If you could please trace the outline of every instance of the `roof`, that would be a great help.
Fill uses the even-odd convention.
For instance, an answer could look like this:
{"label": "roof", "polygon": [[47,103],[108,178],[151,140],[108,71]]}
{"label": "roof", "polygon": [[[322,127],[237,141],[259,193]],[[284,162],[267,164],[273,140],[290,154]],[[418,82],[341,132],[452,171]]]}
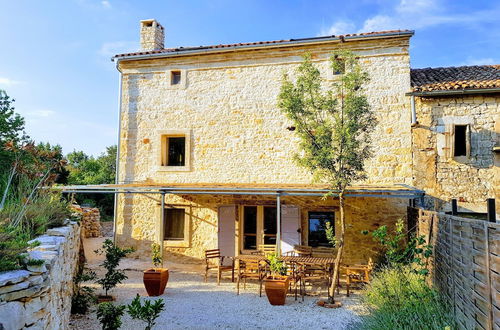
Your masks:
{"label": "roof", "polygon": [[[308,196],[321,196],[331,191],[335,197],[335,192],[328,188],[328,185],[320,184],[268,184],[246,183],[189,183],[184,184],[180,183],[155,183],[146,182],[142,183],[116,184],[73,186],[58,186],[56,188],[68,193],[92,193],[96,192],[107,193],[158,193],[165,192],[170,194],[189,195],[201,194],[224,195],[273,195]],[[424,191],[402,184],[394,184],[392,185],[358,185],[349,187],[346,192],[346,196],[351,197],[383,197],[414,198],[422,196]]]}
{"label": "roof", "polygon": [[307,38],[291,39],[254,42],[242,43],[224,44],[203,46],[168,48],[156,50],[143,51],[119,54],[114,56],[113,59],[118,59],[135,57],[154,56],[183,55],[194,53],[199,53],[209,51],[234,50],[243,48],[268,47],[270,46],[277,47],[294,44],[309,43],[314,43],[332,41],[343,41],[351,39],[372,38],[391,37],[405,35],[410,36],[414,34],[414,31],[410,30],[390,30],[384,31],[362,33],[352,34],[324,36]]}
{"label": "roof", "polygon": [[473,66],[447,67],[415,69],[411,69],[411,84],[414,92],[452,91],[463,90],[486,89],[496,89],[500,88],[500,65],[477,65]]}

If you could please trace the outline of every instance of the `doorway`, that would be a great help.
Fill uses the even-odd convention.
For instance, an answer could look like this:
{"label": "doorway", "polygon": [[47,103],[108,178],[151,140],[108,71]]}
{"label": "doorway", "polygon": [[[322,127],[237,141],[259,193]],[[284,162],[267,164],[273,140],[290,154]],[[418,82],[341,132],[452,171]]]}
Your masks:
{"label": "doorway", "polygon": [[241,253],[250,253],[256,251],[259,245],[266,244],[276,244],[277,224],[277,208],[272,206],[258,206],[246,205],[242,207],[242,217],[243,223],[242,228]]}

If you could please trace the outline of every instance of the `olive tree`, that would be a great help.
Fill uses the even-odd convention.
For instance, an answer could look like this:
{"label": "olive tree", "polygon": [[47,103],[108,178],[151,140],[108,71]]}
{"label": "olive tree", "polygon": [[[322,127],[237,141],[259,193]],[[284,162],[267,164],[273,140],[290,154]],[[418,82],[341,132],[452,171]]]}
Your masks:
{"label": "olive tree", "polygon": [[338,197],[340,216],[339,222],[340,233],[329,239],[337,248],[332,284],[329,290],[329,301],[334,303],[334,294],[343,253],[345,230],[345,191],[352,183],[366,178],[365,161],[372,156],[370,135],[377,122],[366,97],[364,86],[369,80],[368,74],[362,69],[356,56],[351,51],[342,50],[332,53],[330,59],[330,68],[336,77],[331,84],[322,79],[318,68],[312,63],[310,54],[304,55],[304,60],[298,68],[297,76],[294,82],[285,74],[278,99],[278,105],[281,110],[294,124],[296,133],[300,138],[299,145],[301,152],[295,155],[296,162],[312,172],[314,181],[328,184],[330,190],[324,198]]}

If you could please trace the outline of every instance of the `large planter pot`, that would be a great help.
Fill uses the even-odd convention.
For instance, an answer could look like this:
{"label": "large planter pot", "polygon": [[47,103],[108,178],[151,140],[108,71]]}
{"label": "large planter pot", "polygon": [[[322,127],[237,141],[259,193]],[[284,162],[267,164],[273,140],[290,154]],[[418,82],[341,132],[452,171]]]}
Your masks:
{"label": "large planter pot", "polygon": [[265,291],[268,299],[271,305],[285,305],[286,296],[288,291],[290,278],[287,276],[270,276],[265,279]]}
{"label": "large planter pot", "polygon": [[143,281],[147,292],[149,296],[158,296],[163,294],[168,281],[169,275],[169,270],[165,268],[157,268],[155,269],[149,269],[144,271],[143,277]]}
{"label": "large planter pot", "polygon": [[97,302],[100,303],[107,302],[111,302],[115,300],[116,299],[112,296],[106,295],[108,296],[104,295],[98,295],[97,298]]}

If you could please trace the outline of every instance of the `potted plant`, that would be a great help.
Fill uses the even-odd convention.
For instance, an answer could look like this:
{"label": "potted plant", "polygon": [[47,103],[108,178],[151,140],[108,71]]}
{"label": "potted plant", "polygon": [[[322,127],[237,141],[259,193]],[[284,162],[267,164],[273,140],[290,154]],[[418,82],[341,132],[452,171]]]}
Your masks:
{"label": "potted plant", "polygon": [[126,306],[122,305],[114,305],[109,302],[99,303],[96,314],[97,318],[100,322],[103,330],[115,330],[119,329],[122,323],[121,318],[124,313]]}
{"label": "potted plant", "polygon": [[138,319],[143,321],[147,323],[145,330],[151,330],[155,324],[155,320],[157,319],[164,308],[164,304],[163,299],[159,299],[153,302],[146,300],[142,306],[139,294],[133,300],[127,307],[127,311],[130,316],[134,319]]}
{"label": "potted plant", "polygon": [[105,261],[99,265],[107,270],[103,278],[97,280],[96,283],[100,284],[105,292],[105,295],[98,295],[98,302],[114,301],[113,297],[108,295],[108,291],[120,283],[128,278],[123,270],[117,269],[121,259],[135,250],[132,248],[123,249],[118,247],[110,240],[106,239],[101,249],[93,251],[98,254],[105,254]]}
{"label": "potted plant", "polygon": [[266,294],[271,305],[285,305],[286,296],[288,291],[290,278],[287,274],[287,268],[283,262],[279,258],[277,254],[272,254],[268,256],[271,275],[265,279],[265,288]]}
{"label": "potted plant", "polygon": [[151,247],[152,253],[152,261],[154,268],[148,269],[144,271],[143,276],[143,281],[147,292],[149,296],[158,296],[163,294],[169,278],[169,271],[167,268],[163,268],[159,267],[163,264],[161,253],[161,249],[160,245],[156,243],[152,243]]}

